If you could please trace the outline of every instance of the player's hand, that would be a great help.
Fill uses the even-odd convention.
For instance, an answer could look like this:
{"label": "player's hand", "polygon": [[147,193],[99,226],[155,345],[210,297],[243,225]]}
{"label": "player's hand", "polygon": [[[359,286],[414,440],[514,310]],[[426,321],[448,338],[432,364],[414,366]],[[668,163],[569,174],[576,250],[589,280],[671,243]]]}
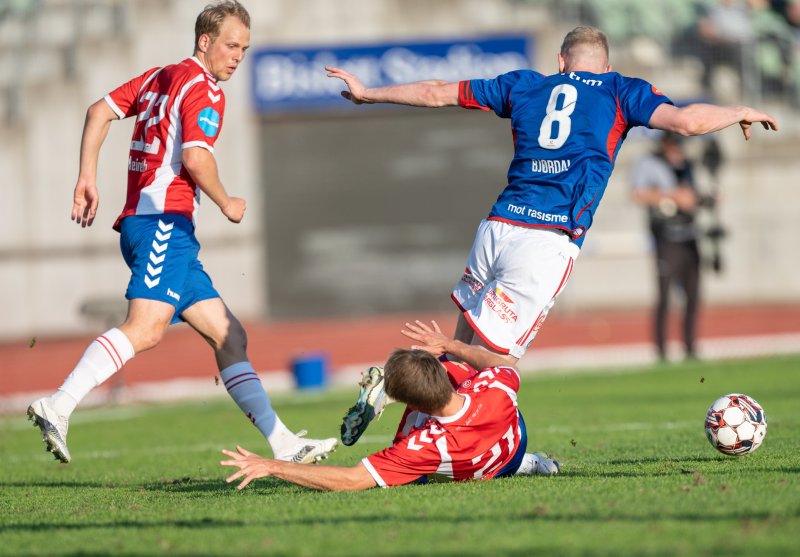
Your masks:
{"label": "player's hand", "polygon": [[94,220],[99,202],[99,195],[95,183],[80,176],[75,186],[73,204],[71,215],[71,219],[83,227],[91,226]]}
{"label": "player's hand", "polygon": [[227,205],[221,208],[222,212],[231,222],[238,223],[242,221],[246,208],[246,203],[244,199],[235,197],[230,197]]}
{"label": "player's hand", "polygon": [[778,131],[778,125],[775,118],[768,114],[748,107],[746,117],[742,120],[739,123],[744,135],[745,140],[749,140],[751,136],[751,127],[753,123],[760,122],[764,129]]}
{"label": "player's hand", "polygon": [[413,323],[405,323],[405,329],[401,329],[401,333],[407,337],[419,343],[411,346],[411,349],[417,349],[426,351],[436,356],[440,356],[448,352],[448,345],[453,340],[443,334],[438,324],[432,320],[430,326],[418,320]]}
{"label": "player's hand", "polygon": [[324,70],[328,71],[327,77],[337,78],[343,80],[350,91],[342,91],[341,96],[355,104],[372,103],[365,96],[366,88],[358,77],[342,69],[330,66],[326,66]]}
{"label": "player's hand", "polygon": [[247,486],[253,480],[271,475],[268,465],[269,460],[252,453],[237,445],[237,452],[222,449],[222,453],[232,458],[232,460],[225,460],[220,462],[221,465],[239,467],[239,470],[227,478],[225,482],[230,483],[244,476],[246,477],[236,488],[240,490]]}

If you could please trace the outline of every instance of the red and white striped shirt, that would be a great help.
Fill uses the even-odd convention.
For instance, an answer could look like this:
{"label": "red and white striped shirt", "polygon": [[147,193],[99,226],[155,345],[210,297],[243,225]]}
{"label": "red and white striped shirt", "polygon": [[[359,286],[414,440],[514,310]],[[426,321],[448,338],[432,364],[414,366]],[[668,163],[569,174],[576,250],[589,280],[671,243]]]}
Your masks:
{"label": "red and white striped shirt", "polygon": [[170,213],[183,215],[192,220],[199,202],[199,190],[182,163],[182,149],[199,146],[211,152],[222,126],[226,98],[217,83],[195,56],[176,64],[152,69],[122,85],[103,97],[119,118],[136,116],[129,156],[127,196],[125,207],[113,227],[118,230],[121,220],[127,216]]}
{"label": "red and white striped shirt", "polygon": [[517,397],[520,381],[517,371],[510,367],[487,368],[479,372],[464,364],[444,362],[452,381],[460,384],[456,392],[464,397],[464,406],[454,416],[442,417],[430,416],[420,412],[407,410],[402,419],[393,445],[363,459],[363,463],[378,485],[383,487],[411,483],[422,476],[433,475],[456,481],[493,478],[513,458],[519,446],[521,436],[517,408]]}

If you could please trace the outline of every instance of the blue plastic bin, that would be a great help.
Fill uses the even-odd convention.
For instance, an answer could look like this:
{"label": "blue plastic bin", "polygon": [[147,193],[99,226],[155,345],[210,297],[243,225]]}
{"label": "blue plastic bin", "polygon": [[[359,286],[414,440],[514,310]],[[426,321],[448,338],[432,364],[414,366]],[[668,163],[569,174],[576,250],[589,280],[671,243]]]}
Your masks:
{"label": "blue plastic bin", "polygon": [[295,380],[298,389],[308,389],[321,388],[325,386],[327,382],[327,356],[324,354],[310,354],[295,358],[292,362],[292,370]]}

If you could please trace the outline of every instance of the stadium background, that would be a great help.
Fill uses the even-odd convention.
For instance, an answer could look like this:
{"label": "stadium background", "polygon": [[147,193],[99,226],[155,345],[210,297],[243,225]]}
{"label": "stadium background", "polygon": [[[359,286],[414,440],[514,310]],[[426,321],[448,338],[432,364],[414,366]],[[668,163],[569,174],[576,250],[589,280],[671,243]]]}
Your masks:
{"label": "stadium background", "polygon": [[[224,88],[228,100],[224,128],[216,153],[226,188],[249,202],[244,223],[232,226],[208,201],[201,207],[198,230],[203,261],[227,303],[249,326],[254,365],[261,371],[286,369],[292,357],[322,351],[331,355],[334,370],[380,357],[402,341],[395,332],[408,316],[454,316],[448,293],[461,271],[478,222],[502,188],[512,145],[507,122],[491,115],[454,109],[352,108],[345,104],[275,110],[256,106],[253,64],[259,51],[470,41],[500,36],[526,37],[531,67],[546,73],[556,70],[555,55],[564,33],[577,24],[595,24],[609,32],[614,70],[647,79],[679,103],[700,99],[757,105],[777,116],[782,130],[776,134],[756,130],[748,145],[733,127],[717,135],[725,158],[717,179],[722,190],[721,219],[729,234],[723,244],[724,273],[704,275],[701,332],[707,336],[740,331],[768,335],[800,332],[800,264],[794,255],[800,232],[800,160],[797,156],[798,32],[766,2],[746,2],[752,27],[739,43],[714,49],[696,47],[699,17],[715,2],[670,1],[420,0],[309,0],[246,3],[252,17],[252,48],[243,68]],[[194,17],[206,2],[190,0],[5,0],[0,3],[0,157],[4,206],[0,229],[0,342],[6,386],[0,395],[54,388],[78,357],[87,339],[125,316],[122,296],[128,277],[111,226],[124,201],[130,122],[113,124],[101,156],[98,178],[102,203],[93,228],[83,231],[68,219],[85,108],[120,83],[150,67],[172,63],[192,54]],[[542,333],[543,346],[592,345],[602,342],[648,342],[648,309],[654,294],[653,270],[643,212],[629,201],[628,173],[635,158],[653,148],[646,133],[629,137],[573,276]],[[200,341],[178,327],[157,350],[134,360],[125,372],[131,381],[214,374],[212,360]],[[701,52],[714,70],[704,85]],[[700,188],[714,187],[712,174],[701,171]],[[706,140],[694,139],[688,145],[699,156]],[[731,65],[731,48],[741,53]]]}

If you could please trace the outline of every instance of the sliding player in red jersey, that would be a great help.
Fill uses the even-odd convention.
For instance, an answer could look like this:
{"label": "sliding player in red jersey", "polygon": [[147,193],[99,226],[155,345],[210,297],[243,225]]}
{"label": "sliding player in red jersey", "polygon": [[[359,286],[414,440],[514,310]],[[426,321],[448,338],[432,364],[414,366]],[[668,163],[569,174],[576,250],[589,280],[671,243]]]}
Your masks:
{"label": "sliding player in red jersey", "polygon": [[194,216],[203,191],[230,221],[237,224],[245,217],[245,200],[229,195],[221,182],[213,152],[224,119],[225,99],[220,83],[230,79],[243,60],[250,41],[250,14],[236,0],[226,0],[207,6],[196,19],[194,55],[176,64],[152,69],[120,86],[88,109],[82,137],[79,175],[75,190],[71,218],[83,227],[92,226],[98,205],[96,174],[99,152],[112,120],[136,117],[128,159],[127,201],[113,228],[119,232],[122,255],[132,274],[127,290],[128,314],[124,323],[105,332],[92,342],[70,375],[53,396],[37,400],[28,408],[28,415],[40,429],[48,450],[65,464],[72,459],[66,443],[69,416],[86,394],[122,368],[134,355],[157,346],[171,323],[186,321],[212,346],[222,381],[232,398],[268,441],[276,458],[307,463],[324,458],[336,447],[336,439],[302,439],[287,428],[273,410],[268,397],[246,354],[247,333],[219,296],[198,258],[200,246],[195,236]]}
{"label": "sliding player in red jersey", "polygon": [[[553,475],[560,471],[559,463],[541,454],[526,453],[527,435],[524,421],[517,407],[517,394],[521,380],[515,368],[506,366],[477,370],[467,364],[439,360],[425,350],[400,350],[393,352],[383,368],[373,367],[367,372],[361,398],[379,416],[388,400],[405,403],[407,407],[391,446],[377,453],[368,456],[352,467],[330,466],[305,466],[263,458],[240,447],[235,451],[223,450],[232,460],[221,461],[222,465],[240,468],[226,480],[231,482],[244,477],[238,488],[243,488],[257,478],[272,476],[307,487],[330,490],[359,490],[377,486],[386,487],[437,479],[455,481],[490,479],[518,474]],[[423,324],[407,326],[413,336],[417,332],[441,333],[434,321],[432,328]],[[366,423],[355,431],[347,444],[353,444],[366,428]]]}

